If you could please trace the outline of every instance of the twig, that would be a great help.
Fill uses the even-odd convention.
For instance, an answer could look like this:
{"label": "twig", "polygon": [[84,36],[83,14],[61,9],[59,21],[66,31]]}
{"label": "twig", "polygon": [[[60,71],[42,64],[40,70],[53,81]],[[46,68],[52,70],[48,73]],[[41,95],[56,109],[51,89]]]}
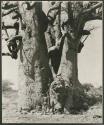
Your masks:
{"label": "twig", "polygon": [[2,53],[2,56],[11,56],[11,54],[9,53]]}

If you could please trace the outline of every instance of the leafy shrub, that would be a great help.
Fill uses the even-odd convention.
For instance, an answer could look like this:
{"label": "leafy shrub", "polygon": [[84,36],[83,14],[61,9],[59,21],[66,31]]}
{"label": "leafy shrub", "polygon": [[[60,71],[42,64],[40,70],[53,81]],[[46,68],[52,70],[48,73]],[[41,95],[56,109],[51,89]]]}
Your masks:
{"label": "leafy shrub", "polygon": [[83,83],[83,87],[85,91],[89,91],[92,87],[93,88],[95,87],[89,83],[85,83],[84,85]]}
{"label": "leafy shrub", "polygon": [[86,97],[86,101],[88,105],[93,105],[98,102],[102,102],[102,87],[96,88],[90,84],[84,84],[83,86],[85,91]]}
{"label": "leafy shrub", "polygon": [[88,104],[86,102],[86,95],[82,89],[78,87],[74,88],[73,88],[72,92],[73,90],[72,98],[73,96],[73,107],[72,105],[71,110],[78,111],[83,110],[81,109],[86,110],[88,109]]}
{"label": "leafy shrub", "polygon": [[72,93],[73,100],[73,104],[71,108],[71,110],[75,112],[75,111],[86,110],[90,107],[88,106],[91,106],[99,102],[102,102],[102,87],[96,88],[92,85],[88,83],[89,84],[84,84],[83,87],[83,89],[79,88],[81,87],[76,87],[72,88],[73,94]]}

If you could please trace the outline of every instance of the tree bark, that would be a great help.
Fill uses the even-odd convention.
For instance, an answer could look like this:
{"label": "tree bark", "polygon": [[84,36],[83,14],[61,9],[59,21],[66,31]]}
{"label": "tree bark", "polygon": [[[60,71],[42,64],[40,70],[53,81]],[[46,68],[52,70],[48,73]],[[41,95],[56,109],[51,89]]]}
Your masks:
{"label": "tree bark", "polygon": [[[54,21],[53,20],[54,28],[53,25],[51,25],[47,26],[51,29],[50,30],[51,35],[47,33],[47,39],[46,37],[48,45],[50,40],[51,43],[53,47],[54,46],[57,45],[59,41],[62,36],[61,29],[61,17],[60,19],[61,11],[61,2],[56,2],[55,5],[51,5],[52,10],[50,9],[52,11],[48,12],[48,16],[51,17]],[[57,49],[53,49],[55,50],[51,51],[51,55],[49,52],[51,62],[50,65],[52,68],[51,68],[53,72],[54,76],[54,78],[55,78],[58,71],[58,69],[60,64],[61,56],[61,50]],[[52,35],[52,28],[54,32],[53,33]],[[54,36],[54,39],[52,39],[52,36]],[[56,10],[54,7],[54,6],[57,8]],[[49,48],[50,50],[50,47]]]}
{"label": "tree bark", "polygon": [[36,6],[29,10],[24,9],[24,11],[22,6],[19,7],[21,14],[22,12],[22,17],[26,25],[26,28],[23,34],[23,46],[21,46],[20,53],[19,52],[20,57],[19,62],[19,72],[18,70],[19,76],[19,109],[22,110],[30,110],[35,108],[36,104],[37,101],[41,98],[42,94],[46,94],[47,91],[50,83],[52,79],[52,75],[49,67],[48,60],[48,53],[45,38],[44,33],[42,30],[44,24],[42,24],[42,19],[39,18],[42,16],[42,3],[37,1]]}
{"label": "tree bark", "polygon": [[[3,12],[2,16],[5,16],[13,12],[18,10],[18,6],[19,4],[19,9],[21,16],[21,29],[23,30],[21,36],[23,36],[22,41],[22,45],[20,49],[19,56],[19,93],[19,110],[30,110],[35,108],[42,96],[46,94],[50,86],[49,93],[54,97],[51,92],[54,90],[58,94],[52,101],[56,106],[56,108],[64,108],[64,103],[66,111],[70,111],[71,108],[80,109],[84,106],[83,102],[84,95],[83,88],[78,79],[77,53],[80,40],[83,35],[89,35],[90,32],[85,33],[84,27],[86,22],[90,20],[97,19],[101,19],[101,13],[96,13],[97,8],[102,6],[101,2],[95,5],[91,4],[87,9],[83,8],[83,2],[75,2],[71,3],[67,2],[63,2],[65,7],[65,8],[61,6],[62,2],[51,2],[51,7],[47,14],[48,18],[47,18],[42,10],[42,2],[35,2],[31,1],[26,2],[24,1],[18,2],[18,1],[14,4],[8,2],[1,8],[5,10],[10,10],[6,12]],[[55,77],[54,81],[49,65],[47,46],[48,45],[57,48],[57,44],[59,49],[52,49],[55,50],[51,57],[51,65],[53,68],[55,73]],[[65,12],[68,18],[66,21],[60,18],[62,13],[62,7]],[[62,28],[66,33],[64,42],[59,42],[63,36],[61,32],[61,25],[62,23]],[[44,33],[47,28],[49,22],[49,28],[48,32],[47,45],[46,44]],[[14,28],[9,26],[8,28]],[[65,95],[67,90],[67,96]],[[13,17],[12,19],[17,19]],[[60,104],[63,103],[63,106]],[[51,81],[52,83],[50,87]],[[53,39],[52,35],[53,33]]]}
{"label": "tree bark", "polygon": [[[77,59],[77,52],[75,46],[73,46],[70,44],[74,41],[69,41],[67,37],[66,36],[64,43],[62,54],[61,61],[58,73],[59,75],[60,73],[65,82],[65,86],[68,86],[70,88],[75,87],[77,87],[79,84],[78,78],[78,74]],[[70,107],[73,105],[72,95],[72,91],[73,90],[69,89],[68,94],[68,95],[65,106],[68,111],[69,111]]]}
{"label": "tree bark", "polygon": [[[71,108],[76,108],[76,109],[80,107],[82,107],[80,106],[84,104],[80,104],[80,93],[81,95],[83,94],[83,90],[82,86],[79,81],[78,78],[78,67],[77,65],[78,61],[77,56],[78,50],[79,38],[76,38],[76,34],[74,30],[73,22],[70,22],[71,18],[72,20],[71,14],[70,16],[68,15],[69,22],[68,23],[70,24],[67,25],[65,26],[68,32],[65,38],[63,47],[62,52],[61,60],[59,68],[58,73],[57,75],[61,75],[61,76],[63,79],[65,83],[65,85],[67,89],[64,91],[67,91],[67,95],[65,105],[65,111],[71,112],[70,111]],[[68,3],[66,4],[66,8],[69,12],[70,7]],[[73,29],[71,33],[69,28],[68,30],[68,25],[69,25],[69,27]],[[74,99],[74,97],[79,97],[76,99]],[[67,15],[68,13],[69,13],[68,11]]]}
{"label": "tree bark", "polygon": [[71,36],[70,32],[67,37],[67,35],[66,34],[66,39],[65,37],[62,53],[61,60],[59,68],[58,73],[57,75],[61,75],[62,79],[63,78],[65,84],[66,92],[67,90],[67,95],[65,103],[65,108],[64,106],[65,111],[71,112],[70,111],[72,110],[70,109],[80,110],[83,106],[84,100],[83,102],[83,97],[82,97],[84,94],[83,88],[81,84],[78,79],[78,56],[77,58],[78,50],[78,46],[79,42],[77,38],[76,39],[73,32],[72,38],[73,37],[71,40],[68,36],[70,35]]}

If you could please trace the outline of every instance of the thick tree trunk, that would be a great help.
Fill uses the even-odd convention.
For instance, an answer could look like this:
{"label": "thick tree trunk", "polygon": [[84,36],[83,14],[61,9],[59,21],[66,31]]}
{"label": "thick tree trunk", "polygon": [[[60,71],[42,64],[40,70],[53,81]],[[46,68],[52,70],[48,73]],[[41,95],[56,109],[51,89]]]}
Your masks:
{"label": "thick tree trunk", "polygon": [[42,12],[42,7],[41,2],[37,2],[37,3],[33,9],[29,10],[23,10],[21,6],[20,5],[20,10],[22,14],[23,19],[26,25],[26,28],[24,32],[23,39],[23,45],[21,48],[20,52],[19,71],[19,109],[26,110],[30,110],[35,108],[36,104],[36,102],[40,99],[41,95],[46,93],[48,89],[48,85],[52,77],[51,71],[50,71],[48,63],[48,55],[46,43],[44,33],[42,30],[42,19],[40,19]]}
{"label": "thick tree trunk", "polygon": [[[71,22],[72,18],[72,15],[67,15],[69,14],[71,10],[69,10],[70,8],[69,4],[66,1],[66,8],[68,11],[68,13],[65,12],[65,13],[68,17],[69,22],[66,22],[71,24],[69,25],[70,24],[66,24],[66,26],[65,26],[68,32],[65,38],[63,47],[62,52],[61,60],[57,75],[62,77],[62,78],[64,81],[66,87],[65,91],[67,92],[67,96],[64,98],[66,98],[65,103],[65,107],[64,107],[66,111],[70,112],[71,109],[80,109],[83,104],[83,103],[80,97],[81,96],[83,95],[83,90],[82,86],[79,81],[78,78],[78,68],[77,64],[78,62],[77,57],[77,53],[79,41],[78,40],[80,39],[76,38],[76,37],[73,24],[73,22]],[[72,31],[73,32],[69,32],[72,30],[70,28],[74,29]]]}
{"label": "thick tree trunk", "polygon": [[59,69],[58,74],[61,74],[64,79],[65,80],[69,82],[70,85],[72,83],[77,84],[78,79],[78,75],[77,60],[77,54],[76,47],[71,45],[71,44],[73,41],[72,42],[68,40],[68,39],[66,36],[64,43],[62,54],[61,61]]}
{"label": "thick tree trunk", "polygon": [[[83,91],[80,83],[78,79],[78,69],[77,62],[78,64],[77,59],[77,46],[78,42],[76,41],[70,41],[66,36],[64,43],[62,54],[61,61],[58,73],[58,75],[61,75],[65,82],[65,86],[68,87],[67,96],[65,104],[65,107],[66,111],[70,111],[71,108],[76,108],[76,104],[77,105],[78,105],[77,107],[80,107],[79,103],[80,99],[79,97],[78,100],[79,101],[75,101],[74,97],[77,96],[75,97],[80,96],[77,94],[79,94]],[[78,102],[77,103],[77,104],[74,103]]]}
{"label": "thick tree trunk", "polygon": [[[77,54],[74,49],[75,48],[72,48],[70,47],[68,39],[66,38],[64,42],[63,50],[62,55],[61,61],[59,69],[58,74],[61,74],[62,78],[65,80],[65,86],[73,86],[71,85],[76,84],[78,79],[76,78],[78,78],[77,73],[78,69],[77,71]],[[68,93],[68,97],[66,103],[66,107],[69,111],[69,108],[72,104],[72,96],[71,89]]]}

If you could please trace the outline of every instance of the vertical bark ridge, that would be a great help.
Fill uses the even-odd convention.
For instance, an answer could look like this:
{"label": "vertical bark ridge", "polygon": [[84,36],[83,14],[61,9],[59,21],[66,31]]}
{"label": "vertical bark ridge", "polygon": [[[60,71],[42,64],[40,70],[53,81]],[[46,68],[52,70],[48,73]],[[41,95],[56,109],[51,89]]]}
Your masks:
{"label": "vertical bark ridge", "polygon": [[19,67],[19,100],[20,108],[24,110],[30,110],[34,108],[35,108],[36,102],[40,99],[41,95],[46,93],[48,89],[49,85],[49,83],[51,80],[52,75],[48,64],[48,55],[46,43],[45,39],[44,32],[41,31],[42,20],[40,20],[41,15],[42,13],[41,2],[37,3],[33,9],[29,10],[25,10],[25,11],[22,16],[23,16],[24,19],[26,24],[26,30],[24,31],[23,42],[23,47],[21,51]]}

